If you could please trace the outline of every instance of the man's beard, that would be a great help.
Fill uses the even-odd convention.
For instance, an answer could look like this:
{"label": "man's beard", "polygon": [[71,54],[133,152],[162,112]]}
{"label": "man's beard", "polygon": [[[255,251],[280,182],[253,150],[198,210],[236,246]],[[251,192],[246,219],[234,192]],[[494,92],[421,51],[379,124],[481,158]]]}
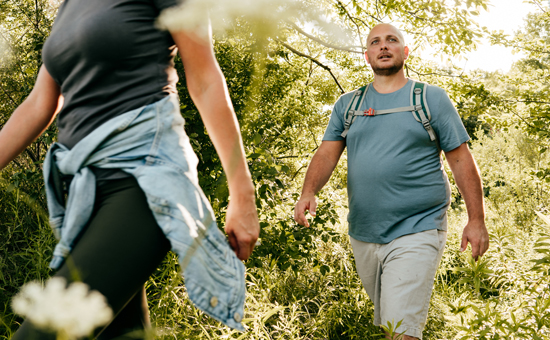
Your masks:
{"label": "man's beard", "polygon": [[403,67],[404,65],[404,61],[400,62],[398,62],[393,65],[390,67],[380,68],[376,66],[373,64],[371,64],[371,67],[374,73],[379,76],[390,76],[395,74],[400,71]]}

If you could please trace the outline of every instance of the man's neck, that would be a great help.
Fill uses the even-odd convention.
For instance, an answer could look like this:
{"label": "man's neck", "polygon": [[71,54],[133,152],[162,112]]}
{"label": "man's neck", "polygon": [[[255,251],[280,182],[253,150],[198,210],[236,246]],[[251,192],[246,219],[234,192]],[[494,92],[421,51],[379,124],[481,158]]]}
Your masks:
{"label": "man's neck", "polygon": [[397,73],[390,76],[386,76],[374,75],[374,80],[373,85],[378,93],[391,93],[396,91],[400,89],[407,84],[408,80],[405,76],[402,70]]}

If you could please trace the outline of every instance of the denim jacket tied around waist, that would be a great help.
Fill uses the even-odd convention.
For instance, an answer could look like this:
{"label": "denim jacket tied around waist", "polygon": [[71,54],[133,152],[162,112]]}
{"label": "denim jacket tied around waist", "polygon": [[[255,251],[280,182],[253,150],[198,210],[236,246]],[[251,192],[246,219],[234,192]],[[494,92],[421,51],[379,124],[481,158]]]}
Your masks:
{"label": "denim jacket tied around waist", "polygon": [[[158,224],[170,242],[173,251],[178,255],[190,300],[199,308],[214,318],[235,329],[244,330],[241,322],[244,311],[245,289],[245,268],[230,247],[223,233],[218,229],[212,208],[199,186],[196,167],[198,160],[184,131],[184,120],[179,111],[179,103],[177,95],[171,95],[155,103],[127,112],[108,121],[88,135],[69,150],[62,144],[54,143],[47,153],[44,164],[44,174],[50,223],[58,240],[50,267],[58,269],[71,251],[74,241],[90,219],[95,201],[96,179],[89,166],[106,169],[120,169],[135,177],[147,198],[148,204]],[[59,184],[63,175],[74,176],[69,187],[66,206],[59,199],[63,196]]]}

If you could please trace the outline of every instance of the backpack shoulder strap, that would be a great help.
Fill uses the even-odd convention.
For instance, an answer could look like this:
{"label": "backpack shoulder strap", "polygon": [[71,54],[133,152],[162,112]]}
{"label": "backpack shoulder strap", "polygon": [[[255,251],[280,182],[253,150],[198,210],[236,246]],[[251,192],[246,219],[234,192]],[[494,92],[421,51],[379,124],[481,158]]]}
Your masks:
{"label": "backpack shoulder strap", "polygon": [[362,104],[370,86],[370,83],[356,90],[355,90],[353,95],[344,113],[344,129],[341,136],[345,138],[352,124],[356,118],[355,112],[358,111]]}
{"label": "backpack shoulder strap", "polygon": [[415,119],[422,124],[428,133],[431,141],[436,141],[437,137],[435,132],[431,125],[430,126],[431,114],[429,108],[427,104],[426,96],[426,92],[427,84],[422,82],[413,81],[413,85],[411,86],[410,103],[414,108],[412,112]]}

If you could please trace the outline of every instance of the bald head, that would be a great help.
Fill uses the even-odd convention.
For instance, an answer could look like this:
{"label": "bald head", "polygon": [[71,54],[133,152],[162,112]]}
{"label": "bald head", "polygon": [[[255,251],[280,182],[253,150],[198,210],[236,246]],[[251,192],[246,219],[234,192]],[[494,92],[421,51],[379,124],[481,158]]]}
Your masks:
{"label": "bald head", "polygon": [[365,54],[366,61],[370,64],[375,76],[404,76],[403,69],[404,63],[409,54],[409,49],[404,43],[404,37],[400,30],[389,24],[378,24],[370,32],[367,38],[367,44]]}
{"label": "bald head", "polygon": [[388,31],[393,32],[393,34],[397,36],[403,45],[405,45],[405,42],[404,37],[401,31],[394,26],[390,24],[385,23],[381,23],[373,27],[369,33],[368,37],[367,38],[367,46],[369,45],[372,39],[376,37],[380,37],[382,34],[386,34]]}

